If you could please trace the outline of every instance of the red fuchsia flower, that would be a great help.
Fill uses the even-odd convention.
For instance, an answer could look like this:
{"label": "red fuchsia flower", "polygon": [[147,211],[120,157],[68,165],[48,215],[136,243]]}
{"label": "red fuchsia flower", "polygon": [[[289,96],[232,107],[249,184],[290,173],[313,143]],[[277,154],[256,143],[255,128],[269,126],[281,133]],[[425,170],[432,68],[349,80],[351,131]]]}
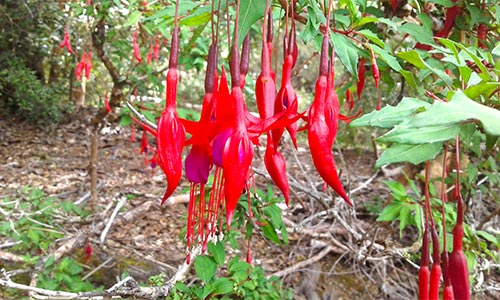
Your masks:
{"label": "red fuchsia flower", "polygon": [[111,107],[109,103],[108,93],[106,93],[104,97],[104,105],[106,113],[107,115],[110,111],[111,113]]}
{"label": "red fuchsia flower", "polygon": [[178,80],[177,68],[178,60],[178,28],[177,19],[172,36],[171,53],[170,52],[169,68],[166,79],[166,106],[158,122],[157,131],[157,139],[158,161],[167,178],[168,186],[162,200],[162,204],[174,192],[180,181],[182,174],[182,152],[185,142],[185,129],[176,111],[176,95]]}
{"label": "red fuchsia flower", "polygon": [[[328,40],[329,34],[327,29],[323,39],[320,63],[320,69],[319,76],[316,82],[315,97],[309,112],[308,129],[308,139],[313,162],[318,172],[325,182],[330,186],[350,205],[352,205],[338,177],[331,149],[335,138],[336,128],[336,124],[338,121],[338,110],[330,110],[326,108],[328,101],[334,101],[333,98],[329,100],[331,89],[329,92],[328,73],[329,64],[328,61],[328,54],[329,44]],[[328,17],[326,29],[330,26]]]}
{"label": "red fuchsia flower", "polygon": [[91,70],[92,68],[92,53],[90,50],[87,54],[87,59],[85,63],[85,76],[88,80],[89,79]]}
{"label": "red fuchsia flower", "polygon": [[[282,74],[281,87],[277,95],[275,103],[275,113],[289,110],[286,114],[297,115],[297,95],[291,83],[291,76],[292,70],[297,58],[297,47],[295,39],[295,27],[292,21],[292,28],[288,35],[288,44],[284,43],[284,52],[285,56],[282,68]],[[295,122],[288,125],[286,128],[290,135],[295,148],[297,148],[297,143],[296,139],[297,131],[297,123]],[[284,130],[282,129],[277,129],[273,131],[274,148],[277,148]]]}
{"label": "red fuchsia flower", "polygon": [[85,264],[88,264],[90,261],[93,251],[91,244],[89,239],[87,237],[86,241],[85,250],[84,248],[85,256]]}
{"label": "red fuchsia flower", "polygon": [[77,80],[81,80],[81,75],[82,73],[85,69],[87,58],[87,54],[84,52],[82,55],[80,62],[77,65],[75,69],[75,73]]}
{"label": "red fuchsia flower", "polygon": [[[463,249],[464,228],[463,224],[464,220],[464,206],[462,197],[460,191],[460,171],[457,167],[457,171],[455,187],[457,191],[457,217],[455,226],[453,230],[453,249],[449,258],[448,270],[453,290],[453,293],[456,299],[461,299],[470,300],[470,287],[467,262]],[[456,137],[456,160],[455,165],[459,166],[460,148],[460,141],[458,135]]]}
{"label": "red fuchsia flower", "polygon": [[153,55],[155,60],[158,61],[159,57],[160,48],[159,41],[158,37],[156,37],[154,47]]}
{"label": "red fuchsia flower", "polygon": [[140,55],[140,50],[139,46],[137,42],[137,32],[134,32],[133,37],[133,50],[134,56],[138,63],[140,63],[142,62],[141,53]]}
{"label": "red fuchsia flower", "polygon": [[149,149],[149,147],[147,135],[147,131],[145,130],[143,130],[143,132],[141,140],[141,144],[140,153],[147,154]]}
{"label": "red fuchsia flower", "polygon": [[359,59],[358,66],[358,71],[357,90],[357,95],[359,101],[364,88],[365,82],[366,70],[365,65],[365,61],[364,57],[362,57]]}
{"label": "red fuchsia flower", "polygon": [[151,46],[148,53],[147,58],[147,64],[150,65],[153,55],[153,47]]}
{"label": "red fuchsia flower", "polygon": [[74,53],[72,49],[69,32],[69,28],[67,26],[64,33],[63,39],[59,46],[59,48],[63,48],[66,47],[67,51],[71,54],[73,54]]}
{"label": "red fuchsia flower", "polygon": [[[191,149],[185,160],[185,166],[186,176],[190,184],[190,197],[188,209],[188,218],[187,233],[186,237],[188,250],[189,252],[196,239],[194,235],[194,229],[198,223],[198,230],[197,239],[203,246],[202,250],[205,252],[209,236],[215,233],[216,221],[219,217],[210,215],[216,210],[214,202],[209,202],[208,209],[204,193],[210,170],[212,167],[212,156],[211,139],[213,138],[212,127],[213,104],[217,93],[214,89],[217,83],[217,73],[216,69],[217,63],[217,47],[214,43],[210,46],[205,83],[205,92],[200,119],[198,122],[191,122],[183,120],[187,131],[191,134],[191,138],[186,143],[192,145]],[[198,206],[195,205],[198,200]]]}
{"label": "red fuchsia flower", "polygon": [[[271,24],[273,20],[267,20],[268,17],[271,17],[269,13],[269,1],[266,1],[266,10],[264,17],[262,36],[261,65],[261,72],[257,79],[255,88],[257,107],[261,118],[264,119],[271,117],[275,114],[274,109],[274,105],[276,97],[276,88],[271,67],[270,51],[268,44],[267,38],[272,36],[266,30],[266,23]],[[273,181],[283,193],[287,206],[289,202],[289,187],[286,172],[286,163],[283,157],[275,147],[272,136],[272,131],[268,131],[267,136],[266,150],[264,158],[265,166]],[[269,30],[269,25],[267,29]]]}

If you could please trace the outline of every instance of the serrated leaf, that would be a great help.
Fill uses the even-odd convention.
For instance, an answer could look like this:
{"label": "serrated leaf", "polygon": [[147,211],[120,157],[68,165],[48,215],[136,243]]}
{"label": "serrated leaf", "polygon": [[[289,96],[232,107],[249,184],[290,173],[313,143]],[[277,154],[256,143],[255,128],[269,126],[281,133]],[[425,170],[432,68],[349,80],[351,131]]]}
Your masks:
{"label": "serrated leaf", "polygon": [[223,277],[221,278],[219,278],[214,281],[213,285],[215,288],[214,293],[217,295],[221,295],[231,293],[233,290],[233,282],[228,279],[229,278]]}
{"label": "serrated leaf", "polygon": [[268,239],[277,244],[280,245],[281,243],[274,226],[271,223],[267,222],[266,222],[267,224],[261,227],[263,233]]}
{"label": "serrated leaf", "polygon": [[209,282],[203,287],[203,291],[201,299],[206,299],[208,296],[214,292],[216,288],[215,287],[211,282]]}
{"label": "serrated leaf", "polygon": [[384,165],[397,162],[403,162],[405,161],[414,164],[418,164],[425,161],[434,159],[441,151],[442,145],[441,143],[433,143],[413,145],[409,144],[402,144],[395,143],[391,147],[384,151],[376,162],[375,167],[377,168]]}
{"label": "serrated leaf", "polygon": [[352,121],[350,125],[355,127],[364,126],[370,126],[384,128],[391,128],[400,123],[408,119],[417,110],[421,108],[427,108],[431,107],[431,104],[416,98],[405,97],[397,106],[391,106],[389,105],[384,107],[378,111],[373,111],[370,113],[362,116]]}
{"label": "serrated leaf", "polygon": [[[464,92],[466,96],[472,99],[473,99],[477,98],[482,95],[488,98],[493,91],[499,87],[500,83],[498,82],[481,82],[481,83],[467,87],[467,88]],[[477,73],[473,73],[471,74],[475,74]]]}
{"label": "serrated leaf", "polygon": [[390,204],[385,207],[380,214],[376,221],[391,221],[396,220],[399,216],[401,207],[401,203],[393,203],[395,204]]}
{"label": "serrated leaf", "polygon": [[217,265],[211,257],[207,256],[198,256],[196,260],[195,261],[195,269],[198,276],[203,282],[206,282],[210,280],[215,274],[217,267]]}
{"label": "serrated leaf", "polygon": [[208,249],[209,253],[213,256],[215,263],[220,266],[224,265],[225,259],[226,254],[225,253],[224,244],[220,241],[215,244],[211,241],[208,245]]}
{"label": "serrated leaf", "polygon": [[425,69],[426,67],[422,59],[419,54],[416,50],[410,50],[412,51],[400,52],[397,55],[397,56],[411,64],[420,69]]}
{"label": "serrated leaf", "polygon": [[408,124],[410,126],[417,127],[432,126],[457,124],[469,121],[480,122],[486,133],[497,136],[500,135],[500,111],[495,109],[478,103],[470,99],[461,91],[457,91],[452,97],[449,102],[444,102],[438,101],[434,102],[430,108],[414,117]]}
{"label": "serrated leaf", "polygon": [[354,78],[357,78],[357,73],[358,53],[359,49],[353,45],[352,41],[348,39],[344,34],[333,33],[330,35],[330,39],[333,43],[336,54],[339,58],[343,65],[345,66],[349,73],[351,73]]}
{"label": "serrated leaf", "polygon": [[384,181],[384,182],[387,186],[391,190],[392,194],[395,198],[400,200],[406,196],[407,194],[405,187],[400,183],[396,181]]}
{"label": "serrated leaf", "polygon": [[281,227],[282,223],[281,211],[279,207],[275,204],[271,204],[263,208],[263,211],[265,215],[269,218],[273,226],[277,228]]}
{"label": "serrated leaf", "polygon": [[418,42],[425,44],[432,44],[433,42],[433,36],[432,31],[427,28],[426,28],[415,23],[406,23],[400,26],[399,26],[398,30],[402,32],[407,33],[413,37]]}
{"label": "serrated leaf", "polygon": [[459,124],[453,124],[419,127],[411,126],[406,123],[402,125],[396,125],[391,131],[376,140],[383,142],[396,142],[402,144],[416,144],[433,143],[446,141],[456,136],[460,132],[460,128]]}

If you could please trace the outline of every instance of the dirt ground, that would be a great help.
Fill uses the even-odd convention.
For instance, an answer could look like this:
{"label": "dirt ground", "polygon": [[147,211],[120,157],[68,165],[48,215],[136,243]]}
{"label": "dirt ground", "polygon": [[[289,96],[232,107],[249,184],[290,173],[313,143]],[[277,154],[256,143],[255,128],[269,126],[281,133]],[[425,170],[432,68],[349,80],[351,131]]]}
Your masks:
{"label": "dirt ground", "polygon": [[[290,245],[278,247],[257,234],[252,240],[253,259],[255,264],[262,266],[268,275],[293,266],[298,267],[282,276],[285,286],[295,288],[295,299],[415,299],[417,268],[406,259],[404,252],[418,252],[418,243],[414,244],[415,236],[404,236],[404,241],[398,240],[398,228],[374,222],[375,217],[366,209],[370,205],[383,205],[390,194],[381,181],[389,179],[373,168],[375,157],[372,150],[344,150],[336,155],[337,163],[342,172],[342,181],[347,182],[356,208],[347,207],[340,199],[333,200],[330,191],[322,193],[322,182],[315,172],[306,148],[300,148],[294,155],[289,142],[283,155],[287,158],[289,176],[292,187],[290,208],[284,207],[283,216],[290,233]],[[146,282],[149,277],[161,273],[171,276],[186,257],[184,244],[178,236],[185,225],[187,206],[183,200],[182,188],[177,189],[178,204],[159,206],[166,184],[165,177],[160,169],[152,170],[139,152],[141,131],[137,129],[135,142],[130,141],[130,127],[124,128],[115,123],[109,123],[101,130],[99,143],[98,188],[98,210],[109,216],[120,198],[129,197],[119,217],[145,204],[149,205],[142,214],[111,227],[104,244],[93,238],[94,253],[88,271],[108,260],[98,283],[108,287],[116,283],[116,278],[125,270],[138,281]],[[83,201],[82,205],[88,205],[89,180],[88,171],[90,138],[85,119],[90,118],[91,112],[84,112],[80,119],[67,124],[44,127],[28,125],[9,119],[0,119],[0,198],[14,195],[25,186],[40,188],[48,195],[64,200]],[[79,226],[67,225],[67,235],[75,235],[85,228],[92,231],[92,223]],[[262,162],[263,149],[256,149],[254,168],[266,173]],[[256,175],[257,186],[265,189],[269,182],[265,176]],[[494,299],[483,293],[476,299]],[[7,238],[0,237],[0,244],[5,243]],[[235,253],[243,258],[246,253]],[[323,200],[314,200],[314,194]],[[188,187],[184,181],[181,186]],[[95,232],[97,238],[101,232]]]}

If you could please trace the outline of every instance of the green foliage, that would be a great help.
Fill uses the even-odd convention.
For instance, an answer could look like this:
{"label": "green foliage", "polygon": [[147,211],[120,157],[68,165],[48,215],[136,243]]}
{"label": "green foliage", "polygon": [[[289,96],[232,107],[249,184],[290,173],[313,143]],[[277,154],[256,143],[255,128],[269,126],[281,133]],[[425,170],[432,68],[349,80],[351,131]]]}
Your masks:
{"label": "green foliage", "polygon": [[208,246],[210,254],[198,257],[195,262],[195,269],[198,276],[203,282],[188,286],[180,282],[176,283],[171,294],[166,298],[171,300],[192,299],[275,299],[293,299],[293,294],[291,290],[286,290],[282,289],[280,281],[277,277],[266,278],[263,269],[259,267],[255,267],[235,257],[228,262],[226,271],[219,271],[226,263],[220,257],[225,257],[224,248],[220,241],[215,245],[212,243]]}
{"label": "green foliage", "polygon": [[0,201],[0,205],[8,217],[0,222],[0,235],[9,237],[15,242],[20,242],[12,247],[12,252],[24,258],[26,265],[31,266],[43,263],[43,271],[38,274],[38,287],[54,290],[65,290],[75,292],[96,290],[95,286],[88,281],[82,281],[84,269],[74,258],[66,257],[56,263],[53,256],[48,257],[44,262],[40,261],[44,254],[49,253],[54,249],[56,241],[64,236],[64,232],[58,220],[71,216],[77,216],[84,218],[89,214],[69,201],[62,201],[56,198],[48,197],[39,189],[26,187],[14,198],[5,198]]}
{"label": "green foliage", "polygon": [[13,114],[25,120],[36,123],[40,122],[44,123],[59,122],[65,113],[69,111],[72,106],[68,103],[69,93],[63,79],[66,74],[59,63],[51,58],[53,46],[58,41],[53,41],[51,36],[58,28],[62,28],[64,20],[57,4],[52,1],[29,0],[24,2],[12,1],[4,1],[0,6],[0,46],[0,108],[4,115]]}
{"label": "green foliage", "polygon": [[83,281],[82,278],[84,274],[84,270],[78,262],[71,258],[65,257],[59,262],[55,264],[49,260],[44,269],[38,276],[38,287],[51,290],[66,290],[74,292],[94,291],[97,290],[91,282],[87,281]]}
{"label": "green foliage", "polygon": [[69,111],[70,107],[67,94],[63,91],[61,86],[55,85],[44,85],[35,75],[34,71],[29,69],[17,58],[13,58],[5,61],[0,60],[0,66],[3,66],[0,71],[0,109],[15,113],[22,118],[36,123],[39,122],[47,123],[60,121],[64,114]]}

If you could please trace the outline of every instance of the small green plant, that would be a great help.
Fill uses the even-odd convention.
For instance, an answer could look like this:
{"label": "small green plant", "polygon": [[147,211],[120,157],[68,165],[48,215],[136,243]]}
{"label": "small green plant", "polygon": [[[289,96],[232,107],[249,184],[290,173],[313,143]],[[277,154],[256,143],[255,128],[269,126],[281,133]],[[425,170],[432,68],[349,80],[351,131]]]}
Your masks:
{"label": "small green plant", "polygon": [[195,284],[190,286],[180,282],[176,283],[171,294],[167,299],[175,300],[188,299],[277,299],[293,299],[293,291],[290,289],[283,289],[279,277],[274,277],[266,278],[263,269],[259,267],[255,267],[237,257],[231,258],[227,264],[227,269],[223,271],[226,256],[225,249],[223,242],[218,242],[215,244],[211,242],[208,246],[208,254],[197,258],[194,264],[196,273],[201,282]]}
{"label": "small green plant", "polygon": [[0,107],[10,112],[13,112],[24,119],[32,121],[35,123],[42,123],[59,122],[62,118],[64,113],[68,111],[70,106],[67,102],[67,92],[65,92],[60,84],[45,85],[35,75],[33,71],[27,68],[20,59],[11,58],[3,60],[0,56],[0,66],[2,66],[0,70]]}
{"label": "small green plant", "polygon": [[[11,252],[21,256],[27,265],[34,267],[41,263],[41,258],[47,255],[55,246],[56,241],[65,235],[60,220],[72,216],[78,216],[83,219],[89,214],[71,201],[62,201],[53,197],[47,197],[42,190],[26,186],[19,194],[12,198],[8,197],[0,200],[0,206],[6,213],[7,219],[0,221],[0,234],[18,243],[11,248]],[[43,271],[38,274],[37,287],[53,290],[66,290],[74,292],[97,290],[89,281],[83,281],[82,276],[84,271],[82,266],[77,262],[76,258],[66,257],[56,262],[53,256],[49,256],[43,263]],[[18,278],[19,282],[23,282],[23,278]]]}

